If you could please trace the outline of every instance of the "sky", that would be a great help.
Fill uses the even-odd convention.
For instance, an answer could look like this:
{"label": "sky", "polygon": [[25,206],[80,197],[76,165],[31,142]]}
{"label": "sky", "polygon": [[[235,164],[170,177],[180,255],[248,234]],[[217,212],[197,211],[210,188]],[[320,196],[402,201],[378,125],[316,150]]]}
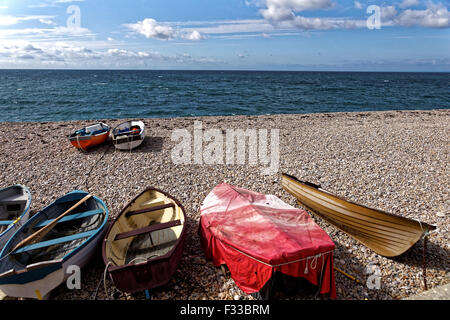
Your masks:
{"label": "sky", "polygon": [[450,23],[449,0],[348,1],[324,0],[76,0],[0,0],[0,68],[41,69],[130,69],[227,70],[374,71],[439,71],[450,72]]}

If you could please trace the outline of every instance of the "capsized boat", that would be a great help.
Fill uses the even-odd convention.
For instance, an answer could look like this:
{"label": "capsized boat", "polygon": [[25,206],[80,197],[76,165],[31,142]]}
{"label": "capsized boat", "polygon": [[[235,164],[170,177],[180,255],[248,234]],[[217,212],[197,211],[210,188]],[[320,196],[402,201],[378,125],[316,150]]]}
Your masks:
{"label": "capsized boat", "polygon": [[120,124],[112,130],[112,140],[115,147],[120,150],[131,150],[141,145],[145,137],[145,126],[142,121],[130,120],[132,121],[127,121]]}
{"label": "capsized boat", "polygon": [[180,202],[170,195],[155,188],[147,188],[129,203],[120,213],[109,227],[102,246],[103,259],[111,278],[117,288],[121,291],[130,293],[147,290],[166,284],[174,274],[182,255],[186,235],[185,226],[185,211]]}
{"label": "capsized boat", "polygon": [[52,290],[65,281],[73,273],[67,272],[68,266],[77,266],[81,269],[90,259],[103,238],[108,217],[108,209],[101,199],[80,190],[75,190],[63,196],[32,216],[7,242],[0,254],[0,289],[6,296],[44,299],[49,296]]}
{"label": "capsized boat", "polygon": [[110,128],[107,124],[103,123],[96,123],[96,124],[85,127],[76,131],[69,135],[69,140],[73,146],[79,149],[86,150],[93,147],[104,143],[108,139]]}
{"label": "capsized boat", "polygon": [[382,256],[391,257],[397,256],[403,253],[413,246],[423,235],[435,229],[436,226],[392,214],[348,201],[329,192],[323,189],[319,186],[308,182],[303,182],[292,176],[283,173],[282,178],[282,185],[285,190],[296,198],[300,204],[361,243]]}
{"label": "capsized boat", "polygon": [[294,279],[305,279],[311,284],[318,287],[318,291],[323,294],[327,293],[334,299],[336,295],[333,265],[333,253],[335,246],[330,238],[313,220],[306,211],[295,208],[285,203],[274,195],[266,195],[236,187],[222,182],[214,188],[205,199],[201,207],[201,211],[199,231],[201,242],[207,259],[212,259],[214,266],[225,264],[228,268],[236,284],[247,294],[251,294],[260,299],[270,299],[276,291],[270,290],[277,287],[274,283],[277,274],[281,274]]}
{"label": "capsized boat", "polygon": [[32,197],[29,189],[25,186],[17,184],[0,190],[0,251],[7,241],[19,227],[23,225],[29,218],[30,212],[30,208]]}

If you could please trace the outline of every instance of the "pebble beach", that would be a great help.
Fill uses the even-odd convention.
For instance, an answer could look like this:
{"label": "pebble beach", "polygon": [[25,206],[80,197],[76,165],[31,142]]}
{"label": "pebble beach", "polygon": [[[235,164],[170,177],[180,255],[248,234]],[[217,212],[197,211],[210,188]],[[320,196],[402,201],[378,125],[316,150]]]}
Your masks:
{"label": "pebble beach", "polygon": [[[182,203],[186,210],[188,235],[182,259],[175,275],[166,286],[151,290],[151,299],[208,299],[255,299],[238,289],[226,268],[215,268],[210,261],[206,261],[199,241],[198,230],[201,203],[213,187],[223,181],[239,187],[267,194],[273,194],[297,208],[296,200],[281,188],[281,172],[321,185],[324,188],[351,201],[438,226],[437,230],[428,236],[425,260],[427,289],[450,283],[449,265],[450,235],[450,109],[424,111],[392,111],[250,116],[228,116],[143,119],[146,127],[146,138],[140,147],[130,152],[116,150],[110,142],[86,152],[79,151],[68,142],[67,134],[100,120],[113,127],[124,121],[103,119],[88,121],[44,122],[0,122],[0,170],[2,178],[0,188],[19,183],[26,185],[33,194],[32,212],[36,212],[61,196],[77,188],[91,192],[107,204],[112,219],[126,204],[146,187],[153,186],[168,192]],[[423,240],[417,243],[403,255],[393,258],[382,257],[316,216],[312,215],[317,224],[328,233],[335,244],[334,261],[335,266],[356,278],[357,282],[335,271],[337,300],[381,300],[402,299],[423,292],[425,288],[423,272]],[[171,156],[175,143],[171,138],[174,129],[194,130],[194,121],[201,121],[203,129],[279,129],[279,171],[272,175],[262,175],[259,166],[220,164],[174,164]],[[63,284],[52,292],[50,299],[61,300],[124,299],[130,300],[146,299],[145,293],[123,294],[115,289],[110,278],[106,279],[106,294],[102,280],[105,266],[99,249],[95,257],[82,271],[82,289],[70,290]],[[325,295],[317,295],[314,287],[307,287],[293,295],[277,294],[275,299],[330,299]],[[376,266],[380,272],[380,288],[369,288],[367,266]]]}

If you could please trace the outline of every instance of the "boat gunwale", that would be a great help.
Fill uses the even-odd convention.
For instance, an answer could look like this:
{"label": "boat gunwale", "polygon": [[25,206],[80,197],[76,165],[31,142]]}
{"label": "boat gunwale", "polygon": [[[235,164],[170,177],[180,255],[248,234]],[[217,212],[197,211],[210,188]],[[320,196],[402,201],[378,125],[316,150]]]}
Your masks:
{"label": "boat gunwale", "polygon": [[181,210],[183,217],[182,231],[181,231],[180,235],[174,244],[171,250],[169,250],[166,254],[146,260],[145,262],[124,264],[119,266],[108,266],[108,271],[111,273],[128,269],[131,269],[138,266],[145,266],[160,260],[168,260],[172,256],[176,249],[179,245],[186,235],[186,215],[184,206],[178,200],[168,193],[162,190],[151,186],[146,188],[134,198],[125,205],[118,215],[113,219],[109,225],[105,234],[104,239],[102,245],[102,255],[103,261],[107,266],[110,262],[107,258],[106,250],[106,246],[109,241],[108,238],[112,228],[121,216],[125,214],[125,212],[136,200],[147,192],[151,191],[155,191],[159,192],[173,201]]}

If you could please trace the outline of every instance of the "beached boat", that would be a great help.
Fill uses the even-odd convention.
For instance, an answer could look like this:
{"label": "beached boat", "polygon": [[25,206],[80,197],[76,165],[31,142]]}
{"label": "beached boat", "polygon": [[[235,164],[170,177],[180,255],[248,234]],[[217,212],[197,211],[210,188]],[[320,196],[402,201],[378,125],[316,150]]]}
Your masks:
{"label": "beached boat", "polygon": [[86,150],[95,146],[99,145],[103,143],[108,139],[110,128],[107,124],[103,123],[96,123],[96,124],[82,128],[69,135],[69,140],[73,146],[79,149]]}
{"label": "beached boat", "polygon": [[318,287],[314,290],[323,294],[328,293],[332,299],[336,297],[333,264],[333,253],[335,246],[330,237],[313,220],[306,211],[290,206],[274,195],[265,195],[233,186],[222,182],[212,190],[205,199],[201,207],[199,232],[202,246],[205,252],[206,258],[212,260],[215,267],[225,264],[228,268],[234,281],[245,293],[250,294],[260,299],[269,299],[278,291],[277,287],[283,287],[278,280],[286,279],[290,282],[302,281]]}
{"label": "beached boat", "polygon": [[174,274],[181,257],[186,235],[185,228],[185,212],[183,207],[175,198],[160,190],[153,188],[147,188],[127,205],[120,213],[110,226],[105,237],[102,248],[103,259],[111,278],[118,290],[125,292],[135,292],[147,290],[166,284]]}
{"label": "beached boat", "polygon": [[77,266],[81,268],[86,264],[95,252],[97,245],[102,241],[106,227],[108,212],[106,205],[98,198],[81,190],[75,190],[58,199],[32,217],[8,240],[0,254],[0,289],[6,296],[45,299],[51,292],[55,288],[66,280],[71,275],[67,271],[68,266]]}
{"label": "beached boat", "polygon": [[296,197],[300,204],[336,227],[380,255],[388,257],[392,257],[400,255],[410,248],[425,234],[436,228],[435,226],[422,222],[406,218],[351,202],[335,195],[323,189],[319,186],[308,182],[303,182],[292,176],[283,173],[282,178],[282,185],[287,192]]}
{"label": "beached boat", "polygon": [[145,126],[143,122],[141,121],[130,120],[122,123],[112,130],[112,140],[115,147],[120,150],[131,150],[141,145],[145,137]]}
{"label": "beached boat", "polygon": [[31,194],[28,188],[22,185],[14,185],[0,190],[0,251],[15,231],[27,221],[29,217],[32,198]]}

